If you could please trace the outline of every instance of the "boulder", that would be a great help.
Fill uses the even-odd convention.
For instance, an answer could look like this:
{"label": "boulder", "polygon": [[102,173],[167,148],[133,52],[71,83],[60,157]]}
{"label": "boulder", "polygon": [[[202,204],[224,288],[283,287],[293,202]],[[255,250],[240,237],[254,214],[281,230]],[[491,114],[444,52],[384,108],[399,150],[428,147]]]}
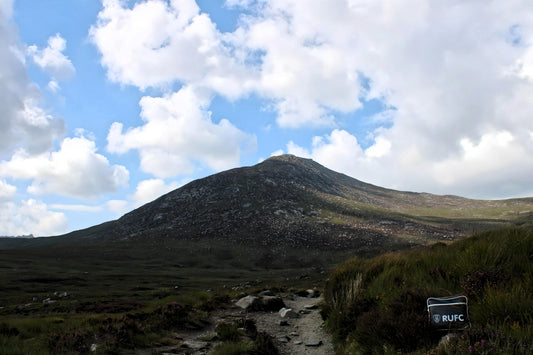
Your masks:
{"label": "boulder", "polygon": [[262,303],[260,299],[258,297],[249,295],[244,297],[243,297],[236,302],[236,306],[237,306],[245,310],[255,310],[258,306],[258,305]]}
{"label": "boulder", "polygon": [[281,308],[286,307],[281,297],[277,296],[268,296],[258,297],[249,295],[242,298],[236,302],[236,306],[248,311],[271,311],[278,312]]}

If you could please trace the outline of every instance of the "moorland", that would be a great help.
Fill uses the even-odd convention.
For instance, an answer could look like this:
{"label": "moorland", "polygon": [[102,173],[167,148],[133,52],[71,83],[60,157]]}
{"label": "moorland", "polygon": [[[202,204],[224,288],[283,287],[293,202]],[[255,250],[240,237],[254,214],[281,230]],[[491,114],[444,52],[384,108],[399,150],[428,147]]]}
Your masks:
{"label": "moorland", "polygon": [[[531,350],[533,245],[532,240],[533,198],[490,201],[391,190],[365,183],[327,169],[312,161],[292,156],[280,156],[251,167],[234,169],[192,182],[113,221],[62,236],[28,239],[0,238],[0,354],[107,353],[129,353],[179,341],[172,334],[208,327],[211,313],[231,305],[232,299],[269,290],[279,294],[291,294],[315,287],[324,291],[323,314],[327,328],[333,336],[338,353],[359,353],[416,352],[457,353],[470,347],[479,353],[500,350],[519,353]],[[472,328],[445,347],[427,325],[424,303],[426,297],[466,293],[471,297]],[[232,336],[217,342],[236,343],[217,353],[266,353],[272,349],[267,336],[251,338],[239,333],[240,326],[232,325]]]}

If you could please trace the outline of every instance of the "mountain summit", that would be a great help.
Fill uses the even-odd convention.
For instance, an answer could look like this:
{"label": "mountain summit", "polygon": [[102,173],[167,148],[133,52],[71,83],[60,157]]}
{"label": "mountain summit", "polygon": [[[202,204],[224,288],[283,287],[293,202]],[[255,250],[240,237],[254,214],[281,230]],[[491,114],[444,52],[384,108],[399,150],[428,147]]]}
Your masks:
{"label": "mountain summit", "polygon": [[[71,233],[67,236],[84,240],[104,240],[114,241],[138,239],[170,238],[189,239],[213,239],[236,243],[249,243],[261,245],[281,245],[337,249],[346,248],[402,247],[434,240],[452,240],[463,236],[472,229],[473,221],[465,221],[464,216],[449,219],[450,211],[485,208],[489,202],[472,200],[454,196],[438,196],[424,193],[402,192],[371,185],[326,168],[312,160],[289,155],[283,155],[270,158],[254,166],[233,169],[196,180],[161,197],[127,214],[115,221]],[[531,209],[531,200],[516,200],[515,205],[527,205]],[[436,216],[431,212],[445,210],[447,218]],[[507,206],[508,202],[498,201],[489,203]]]}
{"label": "mountain summit", "polygon": [[493,201],[473,200],[455,196],[441,196],[424,193],[405,192],[388,189],[366,183],[326,168],[316,162],[291,155],[283,155],[270,158],[254,166],[233,169],[196,180],[126,214],[119,219],[57,237],[26,240],[15,240],[0,238],[0,249],[87,244],[129,241],[146,245],[156,245],[164,241],[191,240],[253,246],[312,248],[317,249],[354,250],[365,255],[437,241],[453,240],[487,228],[510,223],[518,224],[531,223],[533,212],[533,198]]}

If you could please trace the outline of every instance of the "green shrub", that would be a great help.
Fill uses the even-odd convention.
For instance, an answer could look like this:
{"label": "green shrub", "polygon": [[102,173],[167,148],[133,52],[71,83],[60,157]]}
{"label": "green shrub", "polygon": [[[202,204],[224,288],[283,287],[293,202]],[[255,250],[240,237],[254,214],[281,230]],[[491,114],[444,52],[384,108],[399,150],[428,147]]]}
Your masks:
{"label": "green shrub", "polygon": [[[426,248],[388,254],[371,259],[351,259],[339,266],[331,275],[325,289],[325,305],[321,308],[327,327],[333,334],[336,347],[339,353],[381,353],[385,351],[424,351],[432,349],[442,351],[436,348],[440,334],[429,328],[426,310],[426,299],[430,296],[448,296],[462,293],[469,297],[470,318],[474,328],[457,339],[457,346],[478,351],[482,344],[496,346],[506,349],[526,349],[533,337],[529,331],[533,328],[533,227],[495,229],[448,245],[440,243]],[[460,348],[456,347],[449,353],[455,353]]]}
{"label": "green shrub", "polygon": [[215,330],[218,336],[221,341],[234,342],[238,341],[243,335],[244,337],[244,332],[239,329],[235,323],[221,323],[217,325]]}

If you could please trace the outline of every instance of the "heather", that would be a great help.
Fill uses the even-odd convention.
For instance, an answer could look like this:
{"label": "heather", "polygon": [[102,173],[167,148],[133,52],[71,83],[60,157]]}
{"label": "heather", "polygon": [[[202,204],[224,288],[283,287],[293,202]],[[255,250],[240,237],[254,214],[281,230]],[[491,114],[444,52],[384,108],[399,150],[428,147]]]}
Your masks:
{"label": "heather", "polygon": [[[340,265],[331,275],[327,283],[323,310],[328,329],[333,333],[338,353],[344,354],[367,353],[422,353],[451,354],[467,352],[480,354],[499,353],[530,353],[533,349],[533,227],[509,227],[476,234],[469,238],[448,244],[437,243],[425,248],[416,248],[408,251],[386,254],[373,258],[353,258]],[[425,310],[427,296],[449,296],[458,294],[468,295],[471,327],[457,333],[449,342],[439,344],[440,339],[446,334],[430,328]]]}

